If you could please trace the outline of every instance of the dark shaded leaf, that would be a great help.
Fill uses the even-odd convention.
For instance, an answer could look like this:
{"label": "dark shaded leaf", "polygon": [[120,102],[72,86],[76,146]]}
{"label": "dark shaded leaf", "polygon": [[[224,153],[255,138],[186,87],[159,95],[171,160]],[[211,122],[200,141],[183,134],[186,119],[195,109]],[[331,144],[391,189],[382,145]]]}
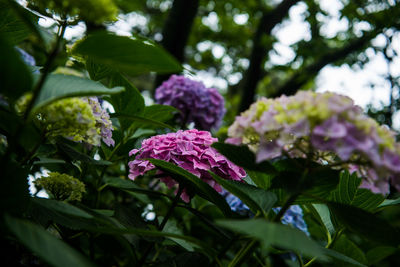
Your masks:
{"label": "dark shaded leaf", "polygon": [[237,232],[244,234],[260,241],[264,248],[265,249],[271,246],[277,246],[284,249],[292,250],[310,257],[318,257],[319,260],[328,260],[323,250],[325,249],[312,240],[300,230],[292,228],[288,226],[269,222],[262,219],[253,219],[251,220],[223,220],[217,221],[217,224]]}
{"label": "dark shaded leaf", "polygon": [[368,239],[384,244],[396,246],[400,244],[400,234],[399,230],[390,225],[389,223],[373,214],[364,210],[363,209],[343,204],[330,202],[328,206],[337,219],[348,229],[354,232],[363,236]]}
{"label": "dark shaded leaf", "polygon": [[8,41],[5,37],[0,34],[0,47],[2,63],[0,65],[0,84],[1,94],[15,100],[23,94],[31,89],[33,80],[30,71],[26,65],[23,61],[20,55],[12,45]]}
{"label": "dark shaded leaf", "polygon": [[267,161],[259,163],[255,163],[255,157],[254,153],[249,150],[247,146],[238,146],[230,144],[220,143],[222,142],[217,142],[212,144],[212,146],[231,161],[236,164],[246,169],[256,171],[267,173],[272,173],[270,174],[276,173],[276,169]]}
{"label": "dark shaded leaf", "polygon": [[60,149],[66,153],[73,161],[78,160],[87,163],[95,165],[100,165],[104,166],[112,164],[111,162],[103,160],[96,160],[93,158],[83,153],[76,150],[76,149],[69,145],[64,143],[59,142],[57,145]]}
{"label": "dark shaded leaf", "polygon": [[126,73],[130,75],[136,75],[150,72],[152,71],[162,73],[172,73],[181,71],[182,69],[179,63],[162,48],[148,41],[104,33],[98,33],[89,36],[75,46],[73,53],[84,56],[88,56],[95,62]]}
{"label": "dark shaded leaf", "polygon": [[177,109],[172,106],[166,105],[165,105],[154,104],[150,106],[146,106],[144,109],[143,117],[156,120],[162,122],[164,122],[172,118],[173,118],[174,114],[179,112]]}
{"label": "dark shaded leaf", "polygon": [[357,177],[356,172],[350,175],[348,171],[343,171],[340,176],[340,181],[338,186],[336,190],[332,194],[332,199],[336,202],[350,205],[355,206],[368,211],[372,211],[376,209],[384,200],[384,196],[380,194],[374,194],[369,189],[359,188],[362,179]]}
{"label": "dark shaded leaf", "polygon": [[335,242],[332,248],[334,250],[337,252],[341,253],[353,259],[357,262],[360,264],[352,264],[354,265],[367,264],[367,260],[365,255],[363,251],[354,243],[350,240],[344,235],[341,235]]}
{"label": "dark shaded leaf", "polygon": [[87,79],[71,75],[51,74],[46,80],[34,105],[34,110],[37,110],[57,100],[64,98],[71,97],[84,96],[105,95],[116,94],[120,93],[124,91],[124,87],[107,88],[100,83]]}
{"label": "dark shaded leaf", "polygon": [[82,210],[72,205],[62,201],[53,200],[42,198],[34,198],[32,201],[41,206],[54,211],[57,212],[63,213],[69,216],[81,217],[82,218],[89,219],[93,218],[93,216]]}
{"label": "dark shaded leaf", "polygon": [[222,186],[231,193],[239,198],[256,214],[257,212],[266,213],[272,208],[275,203],[277,199],[275,194],[248,184],[236,181],[226,180],[211,172],[210,173],[215,181]]}
{"label": "dark shaded leaf", "polygon": [[[123,93],[111,96],[112,103],[115,110],[115,112],[125,114],[132,115],[136,115],[140,116],[143,112],[145,107],[144,98],[135,86],[123,75],[119,73],[112,73],[110,80],[110,86],[122,86],[126,89]],[[131,125],[134,120],[127,118],[122,118],[118,118],[123,130],[127,129]]]}
{"label": "dark shaded leaf", "polygon": [[0,35],[4,36],[9,40],[12,45],[17,45],[28,37],[31,32],[31,28],[19,17],[19,14],[16,14],[14,8],[18,8],[21,13],[23,12],[28,20],[33,24],[34,21],[38,19],[31,13],[24,9],[18,5],[7,3],[7,1],[0,1]]}
{"label": "dark shaded leaf", "polygon": [[6,224],[10,231],[16,236],[18,240],[45,261],[54,266],[60,267],[81,266],[95,266],[87,260],[85,257],[60,240],[55,237],[40,227],[29,222],[7,216],[5,218]]}
{"label": "dark shaded leaf", "polygon": [[104,182],[109,186],[125,190],[132,191],[138,193],[154,196],[160,197],[161,196],[165,196],[164,194],[154,191],[149,190],[144,188],[142,188],[137,185],[130,180],[118,178],[119,177],[104,177]]}
{"label": "dark shaded leaf", "polygon": [[379,247],[375,247],[367,252],[366,257],[370,265],[378,263],[382,260],[391,255],[392,255],[399,250],[398,248],[386,246],[377,246]]}
{"label": "dark shaded leaf", "polygon": [[120,119],[120,118],[127,119],[138,122],[141,122],[143,127],[150,124],[151,125],[163,128],[167,128],[172,130],[175,131],[175,128],[169,125],[162,122],[151,119],[136,115],[123,114],[119,113],[114,113],[110,115],[112,116],[110,117],[116,117]]}

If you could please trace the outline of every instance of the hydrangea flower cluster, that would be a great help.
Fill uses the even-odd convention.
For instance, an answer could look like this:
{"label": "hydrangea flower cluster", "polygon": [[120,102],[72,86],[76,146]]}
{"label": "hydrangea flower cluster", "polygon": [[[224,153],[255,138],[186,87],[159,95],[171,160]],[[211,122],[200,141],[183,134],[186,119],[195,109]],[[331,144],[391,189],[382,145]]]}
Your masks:
{"label": "hydrangea flower cluster", "polygon": [[34,181],[35,186],[43,189],[54,199],[62,201],[80,201],[82,198],[82,194],[86,192],[84,183],[77,179],[69,175],[65,174],[61,174],[57,172],[51,172],[48,177],[43,177],[38,179]]}
{"label": "hydrangea flower cluster", "polygon": [[246,216],[252,216],[252,214],[248,206],[242,202],[239,198],[227,191],[223,191],[222,195],[224,196],[226,201],[230,207],[232,211],[236,212],[239,214]]}
{"label": "hydrangea flower cluster", "polygon": [[[308,231],[307,225],[303,217],[303,212],[299,205],[293,205],[288,208],[288,209],[284,214],[284,215],[281,220],[283,224],[292,226],[300,230],[309,236],[310,234]],[[273,208],[273,212],[277,213],[282,209],[279,207],[275,208]]]}
{"label": "hydrangea flower cluster", "polygon": [[312,157],[313,160],[327,164],[335,163],[341,167],[350,168],[357,171],[364,179],[362,186],[370,189],[376,193],[388,194],[389,188],[388,179],[392,179],[393,184],[400,190],[400,144],[396,143],[394,133],[384,126],[379,126],[377,122],[365,115],[360,107],[356,106],[350,98],[332,93],[318,93],[306,91],[302,91],[291,97],[283,96],[276,99],[263,98],[251,105],[249,109],[241,114],[230,127],[228,131],[229,138],[227,142],[235,144],[244,144],[249,146],[256,154],[258,162],[284,155],[294,157]]}
{"label": "hydrangea flower cluster", "polygon": [[156,89],[155,97],[157,104],[170,105],[181,111],[181,116],[180,118],[183,123],[187,123],[194,122],[196,127],[203,130],[210,130],[213,128],[218,128],[220,125],[225,112],[224,103],[224,99],[215,88],[206,88],[203,83],[192,80],[183,76],[172,75],[169,79]]}
{"label": "hydrangea flower cluster", "polygon": [[114,146],[115,142],[112,138],[112,132],[114,129],[111,122],[110,117],[107,111],[101,107],[100,103],[97,97],[90,97],[86,99],[92,108],[92,111],[96,121],[96,127],[101,129],[100,130],[100,134],[102,138],[103,142],[109,146]]}
{"label": "hydrangea flower cluster", "polygon": [[[195,175],[215,189],[216,191],[221,192],[222,190],[221,186],[215,182],[207,171],[212,171],[223,178],[227,179],[240,181],[246,175],[244,170],[228,160],[211,147],[211,144],[217,141],[217,138],[213,138],[209,132],[193,129],[184,131],[180,130],[177,132],[154,136],[143,141],[140,149],[134,149],[129,152],[129,156],[136,155],[135,159],[129,162],[129,178],[134,179],[138,176],[143,174],[150,170],[155,169],[154,165],[143,159],[152,158],[167,161],[173,163]],[[170,177],[160,178],[170,189],[178,183]],[[190,202],[190,197],[184,188],[181,198],[186,202]]]}
{"label": "hydrangea flower cluster", "polygon": [[90,145],[100,146],[101,139],[109,146],[114,145],[114,141],[112,138],[112,132],[113,128],[107,112],[102,109],[96,97],[92,97],[88,98],[68,98],[56,101],[40,110],[40,121],[45,125],[48,136],[63,136],[77,142],[84,142]]}

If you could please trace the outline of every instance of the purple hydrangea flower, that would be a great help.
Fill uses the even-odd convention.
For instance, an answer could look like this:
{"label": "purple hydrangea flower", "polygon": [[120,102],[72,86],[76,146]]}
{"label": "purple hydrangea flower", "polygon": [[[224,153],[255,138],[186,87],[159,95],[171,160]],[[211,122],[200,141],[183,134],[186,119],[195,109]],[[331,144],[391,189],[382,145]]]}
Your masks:
{"label": "purple hydrangea flower", "polygon": [[245,144],[256,153],[256,158],[258,162],[278,157],[284,154],[293,157],[310,157],[317,162],[323,162],[327,164],[335,164],[336,167],[347,168],[352,164],[360,165],[356,172],[364,178],[363,187],[369,188],[374,192],[387,194],[389,186],[388,181],[391,180],[393,185],[400,188],[400,144],[396,142],[393,131],[384,126],[379,126],[377,122],[365,115],[360,107],[356,106],[350,98],[332,93],[318,93],[302,91],[291,97],[283,96],[276,99],[262,98],[251,106],[248,110],[242,113],[229,128],[227,142],[238,145]]}
{"label": "purple hydrangea flower", "polygon": [[220,125],[225,112],[224,103],[224,99],[216,89],[212,88],[206,88],[203,83],[192,80],[183,76],[173,75],[156,89],[155,98],[157,104],[170,105],[181,111],[180,119],[184,124],[194,122],[197,128],[205,130],[210,130],[213,128],[218,128]]}
{"label": "purple hydrangea flower", "polygon": [[[162,135],[158,135],[144,140],[140,149],[134,149],[130,151],[129,156],[136,155],[135,159],[129,162],[129,178],[134,179],[139,176],[156,167],[150,162],[142,159],[150,158],[159,159],[173,163],[187,170],[195,175],[215,189],[216,191],[221,192],[222,188],[213,180],[207,171],[212,171],[223,178],[232,180],[241,181],[246,174],[244,170],[231,162],[211,147],[211,144],[217,141],[217,138],[213,138],[209,132],[192,129],[194,130],[179,131],[175,133],[170,133]],[[170,177],[165,177],[160,179],[170,188],[178,183]],[[190,198],[185,188],[181,196],[184,201],[189,202]]]}
{"label": "purple hydrangea flower", "polygon": [[[307,225],[304,220],[303,216],[303,212],[299,205],[293,205],[289,207],[289,208],[285,213],[281,220],[282,224],[289,225],[300,230],[309,236],[310,235],[308,231]],[[273,209],[274,212],[277,213],[282,209],[279,207]]]}
{"label": "purple hydrangea flower", "polygon": [[249,216],[252,217],[253,215],[248,206],[242,202],[239,198],[227,191],[223,190],[222,194],[225,198],[226,201],[230,207],[232,211],[233,211],[245,216]]}
{"label": "purple hydrangea flower", "polygon": [[103,142],[109,146],[114,146],[115,142],[112,138],[112,133],[113,129],[112,122],[111,123],[110,117],[107,111],[101,107],[97,97],[91,97],[87,98],[88,103],[90,104],[92,108],[93,114],[96,120],[96,127],[100,127],[100,134],[103,141]]}

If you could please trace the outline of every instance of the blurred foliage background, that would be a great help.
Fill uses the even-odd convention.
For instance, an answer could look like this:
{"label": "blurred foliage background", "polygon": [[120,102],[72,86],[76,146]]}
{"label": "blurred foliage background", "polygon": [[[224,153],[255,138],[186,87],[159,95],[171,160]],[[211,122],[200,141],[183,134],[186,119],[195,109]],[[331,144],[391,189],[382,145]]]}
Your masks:
{"label": "blurred foliage background", "polygon": [[[112,133],[117,145],[113,150],[104,145],[94,151],[65,139],[44,140],[34,124],[2,104],[1,133],[7,136],[8,146],[1,143],[3,176],[14,180],[1,179],[1,188],[5,188],[0,208],[13,216],[0,222],[5,234],[1,241],[7,245],[6,262],[27,266],[46,266],[42,259],[56,266],[71,266],[75,260],[83,266],[90,266],[77,252],[103,266],[132,266],[148,256],[144,250],[154,243],[156,253],[150,255],[158,266],[212,266],[221,254],[221,265],[227,265],[248,239],[234,231],[229,231],[214,222],[225,217],[219,207],[200,197],[195,197],[189,205],[180,203],[166,226],[167,232],[175,235],[166,236],[157,230],[172,201],[172,190],[154,182],[154,173],[132,183],[127,178],[128,152],[148,136],[167,132],[175,112],[173,108],[150,105],[156,87],[167,78],[164,63],[180,74],[181,69],[176,62],[158,48],[143,52],[149,68],[132,65],[110,69],[92,62],[90,56],[102,63],[106,62],[103,55],[109,56],[127,42],[142,49],[149,42],[158,43],[183,65],[185,75],[215,85],[225,96],[227,112],[223,127],[215,135],[224,139],[228,125],[259,96],[293,95],[299,90],[313,90],[317,88],[316,79],[325,67],[347,65],[356,70],[363,69],[375,55],[383,58],[389,70],[383,76],[390,100],[379,106],[369,106],[367,112],[380,122],[391,126],[400,107],[398,47],[399,42],[400,10],[399,1],[358,0],[354,1],[340,0],[287,0],[277,1],[249,0],[245,1],[165,0],[39,1],[22,1],[0,0],[0,47],[7,64],[0,69],[1,85],[12,103],[38,80],[29,76],[29,71],[46,73],[53,78],[53,86],[60,78],[57,74],[71,74],[75,77],[60,81],[62,91],[78,85],[74,94],[116,94],[105,98],[119,112],[126,112],[137,116],[129,118],[112,118],[116,130]],[[398,231],[393,236],[386,218],[396,229],[400,226],[398,200],[386,202],[384,210],[377,206],[373,210],[381,217],[368,220],[372,213],[360,212],[365,217],[355,218],[350,209],[342,211],[343,217],[367,223],[361,232],[346,232],[332,248],[346,255],[336,266],[347,266],[350,258],[369,265],[398,266]],[[63,204],[29,196],[26,176],[43,171],[42,167],[78,178],[87,186],[81,203]],[[306,204],[303,210],[312,238],[322,246],[326,245],[326,222],[340,228],[340,223],[320,220],[314,206]],[[260,259],[268,258],[266,265],[277,266],[284,261],[277,256],[288,251],[272,248],[267,251],[259,250],[246,262],[247,266],[256,266]],[[79,45],[81,37],[104,30],[134,37],[130,39],[103,36],[99,39],[86,39],[89,49]],[[38,67],[28,67],[14,59],[18,58],[12,46],[16,46],[32,54]],[[124,63],[142,59],[137,50],[124,47],[126,53],[114,62]],[[291,32],[284,29],[289,23],[303,25]],[[369,230],[378,241],[366,241],[365,233]],[[345,25],[331,32],[327,29],[339,21]],[[336,5],[338,13],[333,16],[328,5]],[[304,35],[296,39],[291,36],[305,28]],[[331,189],[347,185],[336,180]],[[66,255],[72,260],[61,263],[57,260]],[[53,246],[59,254],[45,254]],[[83,82],[79,77],[102,82],[95,85],[88,79]],[[269,183],[255,190],[269,189]],[[59,32],[65,25],[65,38]],[[303,170],[289,170],[297,175]],[[62,15],[67,9],[71,17]],[[80,93],[78,89],[88,88],[86,92]],[[285,37],[294,41],[283,43]],[[27,12],[19,4],[32,10]],[[118,86],[125,86],[124,94]],[[261,181],[269,175],[261,174]],[[285,264],[296,266],[289,260]],[[372,83],[370,87],[382,88]],[[317,260],[316,265],[325,265]]]}

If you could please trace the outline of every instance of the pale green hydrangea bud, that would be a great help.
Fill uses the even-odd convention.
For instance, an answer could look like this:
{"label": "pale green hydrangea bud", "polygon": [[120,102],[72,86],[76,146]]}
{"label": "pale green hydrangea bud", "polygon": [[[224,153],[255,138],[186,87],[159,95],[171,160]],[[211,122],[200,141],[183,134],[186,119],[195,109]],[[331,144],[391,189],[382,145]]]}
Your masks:
{"label": "pale green hydrangea bud", "polygon": [[82,19],[88,21],[96,23],[100,23],[106,21],[111,21],[115,20],[118,13],[118,9],[113,0],[28,0],[28,4],[36,9],[45,11],[50,10],[51,12],[61,16],[68,16],[73,17],[78,16]]}
{"label": "pale green hydrangea bud", "polygon": [[62,201],[81,201],[82,197],[82,194],[86,192],[84,183],[73,177],[69,175],[65,174],[61,174],[57,172],[51,172],[48,177],[43,177],[38,179],[34,181],[35,186],[39,188],[43,188],[47,192],[51,198]]}
{"label": "pale green hydrangea bud", "polygon": [[16,110],[17,114],[22,115],[24,114],[28,106],[29,102],[31,102],[33,96],[31,92],[30,92],[23,95],[16,101],[15,106],[15,112]]}
{"label": "pale green hydrangea bud", "polygon": [[96,119],[93,113],[91,105],[84,99],[79,98],[69,98],[65,99],[59,100],[47,106],[40,110],[41,121],[45,126],[48,137],[63,136],[77,142],[85,142],[92,145],[99,146],[101,140],[100,129],[96,125]]}

